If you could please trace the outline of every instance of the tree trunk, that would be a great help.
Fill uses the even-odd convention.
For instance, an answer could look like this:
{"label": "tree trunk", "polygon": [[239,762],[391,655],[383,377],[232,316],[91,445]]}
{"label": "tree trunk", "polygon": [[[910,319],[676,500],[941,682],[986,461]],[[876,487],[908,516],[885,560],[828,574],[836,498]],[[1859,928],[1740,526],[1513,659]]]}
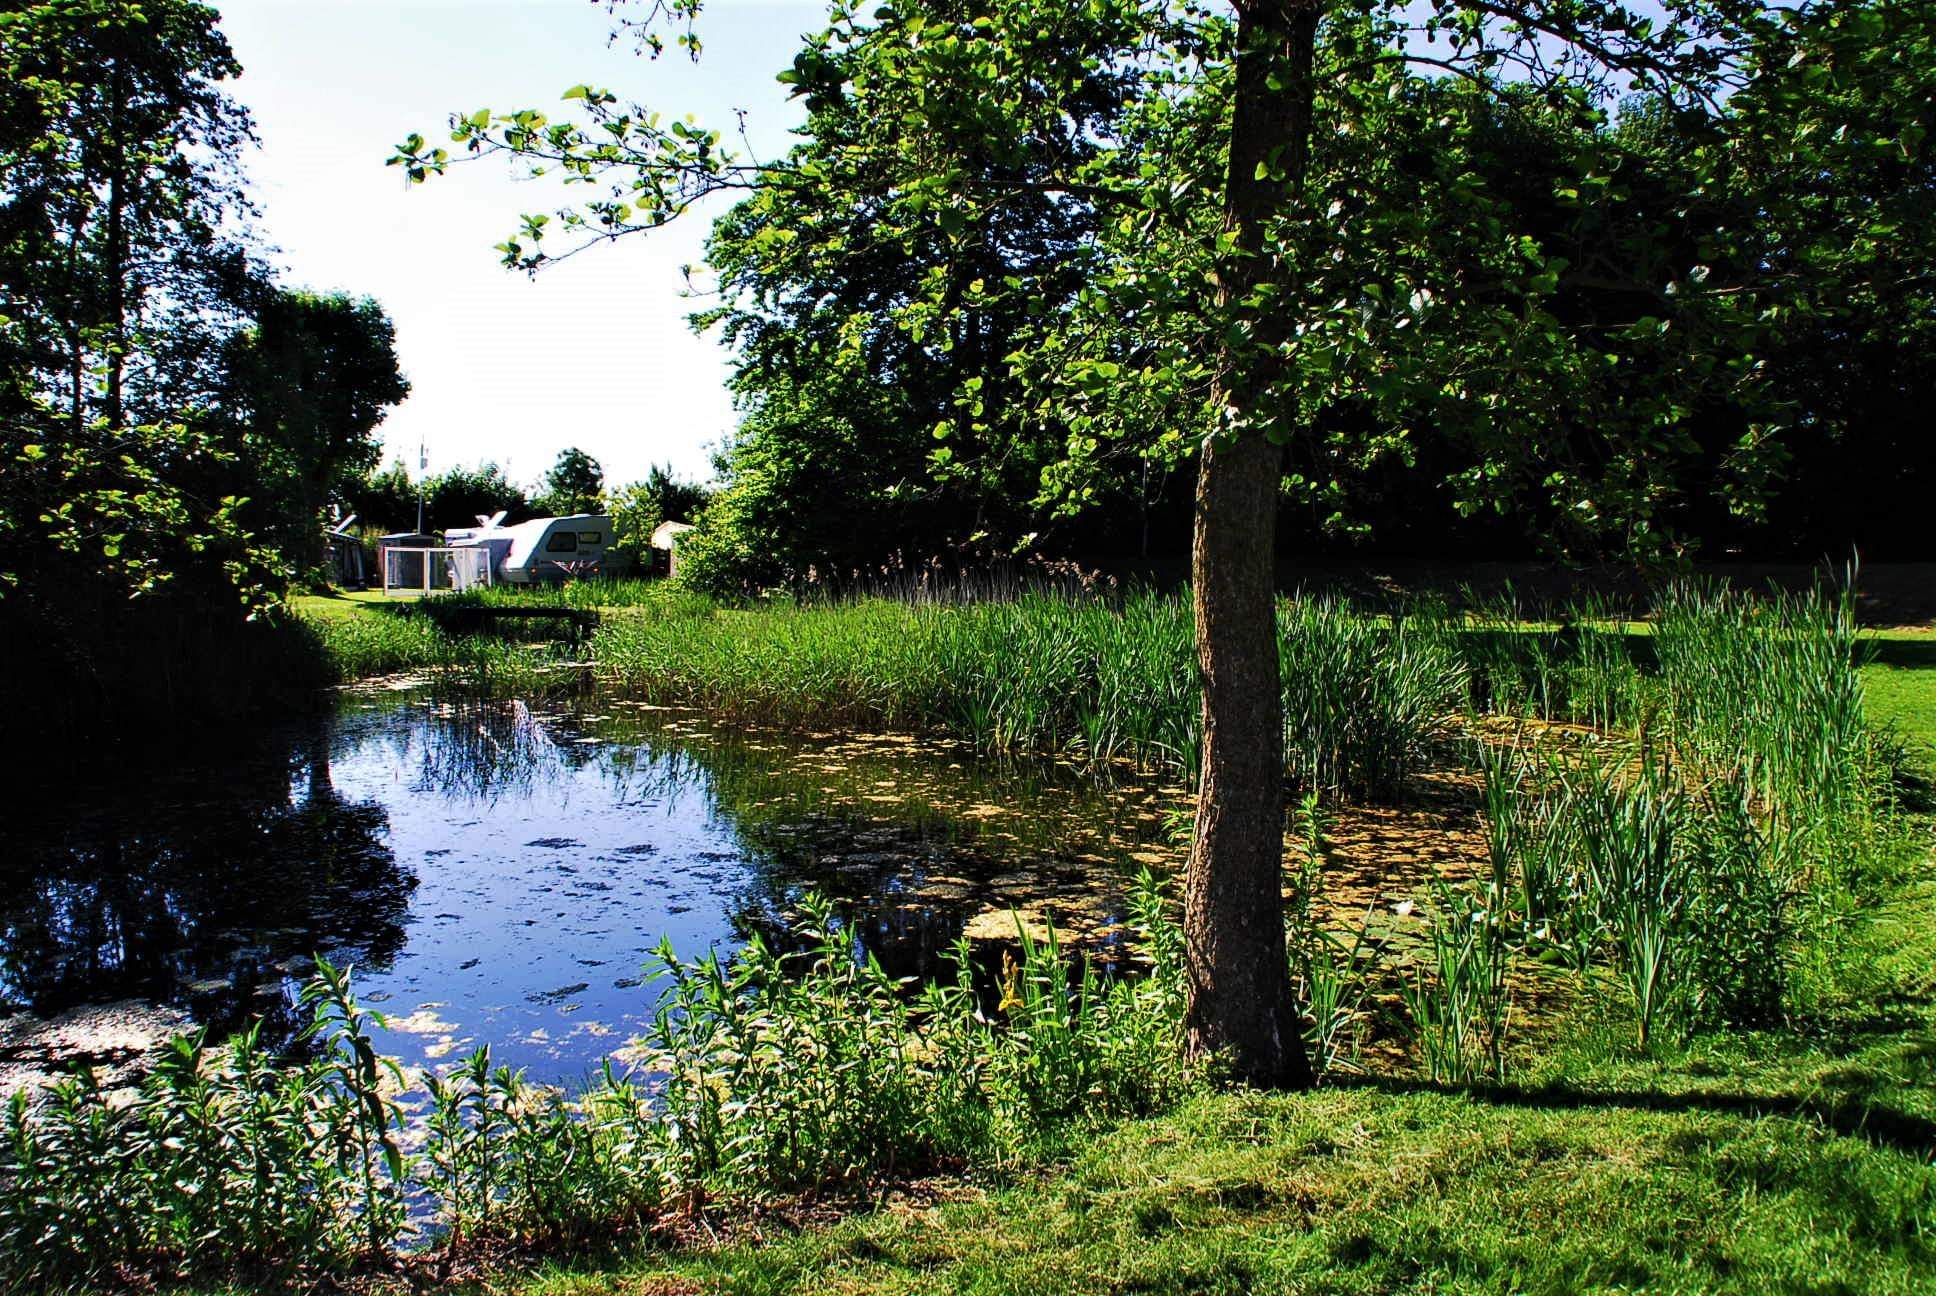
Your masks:
{"label": "tree trunk", "polygon": [[[1245,344],[1222,340],[1212,402],[1233,417],[1233,432],[1206,445],[1198,478],[1192,556],[1194,609],[1202,692],[1203,758],[1194,843],[1186,877],[1187,1046],[1192,1056],[1219,1056],[1243,1084],[1273,1088],[1306,1086],[1312,1077],[1289,980],[1282,903],[1284,803],[1282,709],[1275,617],[1274,544],[1282,455],[1278,442],[1244,425],[1268,376],[1259,367],[1271,362],[1269,319],[1264,318]],[[1244,300],[1269,272],[1262,249],[1266,224],[1303,178],[1310,134],[1314,38],[1322,0],[1252,0],[1239,5],[1238,55],[1224,224],[1235,249],[1219,268],[1218,305],[1228,308]]]}
{"label": "tree trunk", "polygon": [[86,308],[82,298],[81,250],[85,238],[84,221],[77,211],[70,221],[66,280],[68,311],[62,328],[68,347],[69,415],[72,435],[78,445],[85,428],[86,359],[83,326]]}
{"label": "tree trunk", "polygon": [[107,276],[109,338],[108,345],[106,412],[110,426],[118,432],[125,423],[124,385],[127,348],[126,319],[127,311],[128,239],[126,227],[126,148],[123,136],[125,76],[118,58],[111,73],[109,190],[107,216]]}

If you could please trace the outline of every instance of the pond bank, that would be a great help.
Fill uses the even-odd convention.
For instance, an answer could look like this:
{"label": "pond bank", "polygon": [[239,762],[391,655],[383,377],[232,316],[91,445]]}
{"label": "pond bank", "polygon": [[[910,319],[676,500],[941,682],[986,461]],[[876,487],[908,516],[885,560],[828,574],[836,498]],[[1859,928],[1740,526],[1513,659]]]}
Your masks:
{"label": "pond bank", "polygon": [[[1012,946],[1020,929],[1090,953],[1108,967],[1120,958],[1123,886],[1139,870],[1180,871],[1189,792],[1157,776],[1035,759],[990,760],[963,742],[885,735],[748,731],[701,715],[591,694],[574,701],[444,703],[413,689],[376,685],[347,692],[336,715],[274,727],[253,744],[189,759],[137,796],[79,797],[18,837],[14,889],[0,907],[0,996],[16,1010],[16,1028],[116,996],[224,1031],[254,1015],[268,1017],[270,1038],[290,1037],[303,1019],[294,999],[314,953],[354,967],[363,999],[392,1018],[383,1049],[411,1067],[444,1065],[483,1041],[539,1079],[575,1081],[626,1044],[658,1001],[640,969],[661,937],[685,955],[735,948],[753,934],[783,942],[786,914],[808,888],[833,898],[863,948],[897,976],[933,977],[957,938]],[[1340,929],[1424,895],[1432,877],[1472,877],[1485,860],[1471,778],[1449,769],[1421,776],[1397,804],[1337,809],[1328,818],[1324,919]],[[1286,854],[1302,849],[1292,825]]]}

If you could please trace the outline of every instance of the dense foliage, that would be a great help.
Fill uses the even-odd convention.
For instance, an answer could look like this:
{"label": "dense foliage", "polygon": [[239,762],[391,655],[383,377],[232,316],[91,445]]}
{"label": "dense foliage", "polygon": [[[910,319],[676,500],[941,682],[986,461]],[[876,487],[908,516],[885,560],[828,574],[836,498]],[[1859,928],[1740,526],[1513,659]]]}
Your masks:
{"label": "dense foliage", "polygon": [[[388,322],[374,303],[276,289],[252,249],[240,164],[252,127],[224,86],[240,72],[209,6],[184,0],[57,0],[0,5],[0,411],[0,641],[7,678],[34,684],[8,693],[18,733],[139,733],[197,710],[205,720],[233,714],[305,677],[301,640],[282,633],[275,607],[288,581],[320,560],[320,515],[329,496],[369,465],[374,424],[403,393]],[[59,762],[38,749],[31,762],[51,771]]]}
{"label": "dense foliage", "polygon": [[398,370],[393,327],[374,299],[285,290],[267,292],[254,308],[252,322],[224,343],[215,414],[228,428],[237,462],[247,465],[245,522],[301,575],[320,564],[321,519],[331,506],[350,497],[376,465],[381,450],[374,432],[389,408],[403,400],[410,388]]}
{"label": "dense foliage", "polygon": [[480,519],[504,511],[506,524],[514,524],[534,516],[537,510],[524,489],[507,478],[498,464],[460,465],[417,479],[400,459],[364,477],[346,496],[349,506],[365,526],[380,534],[416,531],[421,503],[423,529],[433,532],[478,525]]}
{"label": "dense foliage", "polygon": [[614,518],[613,550],[633,565],[634,570],[650,570],[656,557],[649,544],[653,533],[664,522],[690,523],[710,498],[708,490],[674,476],[670,468],[654,464],[643,479],[607,492],[605,507]]}
{"label": "dense foliage", "polygon": [[[1375,544],[1396,552],[1516,555],[1542,548],[1650,553],[1749,546],[1768,555],[1921,551],[1900,522],[1929,484],[1928,448],[1899,434],[1932,388],[1920,338],[1930,325],[1931,60],[1936,9],[1912,4],[1675,5],[1657,22],[1605,6],[1325,5],[1309,174],[1273,231],[1272,271],[1239,312],[1288,351],[1251,423],[1292,422],[1282,508],[1289,547]],[[743,423],[725,458],[725,487],[691,546],[693,579],[721,588],[875,567],[895,549],[914,561],[1010,550],[1178,553],[1222,315],[1215,299],[1234,29],[1219,13],[1118,1],[1047,19],[1021,0],[968,10],[918,0],[883,8],[837,6],[782,76],[808,108],[802,140],[785,159],[752,166],[713,131],[668,127],[605,89],[577,87],[587,126],[533,112],[457,119],[455,140],[609,187],[610,197],[529,222],[504,248],[507,262],[537,268],[560,237],[609,238],[662,225],[702,194],[751,192],[714,227],[709,253],[725,302],[697,318],[733,346]],[[448,161],[418,140],[401,154],[420,175]],[[1566,62],[1515,45],[1515,30],[1573,50]]]}
{"label": "dense foliage", "polygon": [[597,511],[603,507],[605,483],[603,469],[596,459],[577,447],[569,447],[560,451],[553,465],[545,474],[539,495],[533,502],[534,508],[545,514],[560,516]]}

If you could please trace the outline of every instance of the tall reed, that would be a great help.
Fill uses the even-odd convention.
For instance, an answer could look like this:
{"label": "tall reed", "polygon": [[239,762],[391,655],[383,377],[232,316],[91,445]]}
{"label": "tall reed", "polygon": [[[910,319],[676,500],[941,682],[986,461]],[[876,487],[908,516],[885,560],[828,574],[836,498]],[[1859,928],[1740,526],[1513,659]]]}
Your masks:
{"label": "tall reed", "polygon": [[1304,837],[1298,876],[1286,914],[1286,942],[1294,993],[1302,1011],[1307,1052],[1315,1079],[1320,1083],[1347,1067],[1358,1043],[1360,1029],[1368,1015],[1365,1005],[1371,988],[1374,954],[1369,941],[1369,912],[1349,942],[1319,922],[1315,902],[1323,890],[1324,863],[1327,850],[1325,810],[1316,792],[1307,792],[1299,811]]}
{"label": "tall reed", "polygon": [[1669,588],[1662,602],[1655,639],[1666,703],[1666,735],[1701,776],[1736,780],[1776,833],[1795,838],[1795,852],[1831,874],[1844,872],[1873,847],[1885,762],[1865,712],[1853,597],[1849,591],[1751,598],[1720,587],[1683,584]]}
{"label": "tall reed", "polygon": [[[1182,599],[1145,594],[1109,601],[1027,595],[1010,601],[953,606],[911,605],[881,601],[727,610],[696,620],[610,618],[594,641],[598,672],[611,685],[652,702],[692,705],[746,720],[802,728],[849,726],[940,730],[964,738],[985,751],[1064,754],[1095,763],[1124,759],[1194,778],[1199,747],[1200,704],[1191,615]],[[1447,636],[1405,618],[1370,618],[1330,599],[1299,599],[1281,605],[1279,621],[1288,775],[1297,785],[1349,796],[1378,796],[1392,791],[1413,770],[1459,691],[1462,667]]]}
{"label": "tall reed", "polygon": [[1788,911],[1798,883],[1788,839],[1773,831],[1739,778],[1689,786],[1686,770],[1664,754],[1611,763],[1588,754],[1558,760],[1514,749],[1481,756],[1492,893],[1505,895],[1529,944],[1565,950],[1582,972],[1603,966],[1619,982],[1633,1008],[1638,1042],[1647,1048],[1664,1022],[1682,1026],[1765,1023],[1780,1014],[1796,936]]}

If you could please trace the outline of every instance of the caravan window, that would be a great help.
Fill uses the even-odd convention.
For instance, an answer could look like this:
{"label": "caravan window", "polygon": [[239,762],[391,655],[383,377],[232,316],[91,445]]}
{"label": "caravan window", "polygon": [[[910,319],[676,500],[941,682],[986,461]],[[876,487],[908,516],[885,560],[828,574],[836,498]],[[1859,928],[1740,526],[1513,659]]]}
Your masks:
{"label": "caravan window", "polygon": [[577,533],[577,539],[582,546],[596,546],[601,543],[602,533],[598,531],[585,531]]}
{"label": "caravan window", "polygon": [[545,548],[547,552],[553,553],[562,552],[575,552],[577,548],[577,536],[574,532],[563,531],[554,533],[548,537]]}

